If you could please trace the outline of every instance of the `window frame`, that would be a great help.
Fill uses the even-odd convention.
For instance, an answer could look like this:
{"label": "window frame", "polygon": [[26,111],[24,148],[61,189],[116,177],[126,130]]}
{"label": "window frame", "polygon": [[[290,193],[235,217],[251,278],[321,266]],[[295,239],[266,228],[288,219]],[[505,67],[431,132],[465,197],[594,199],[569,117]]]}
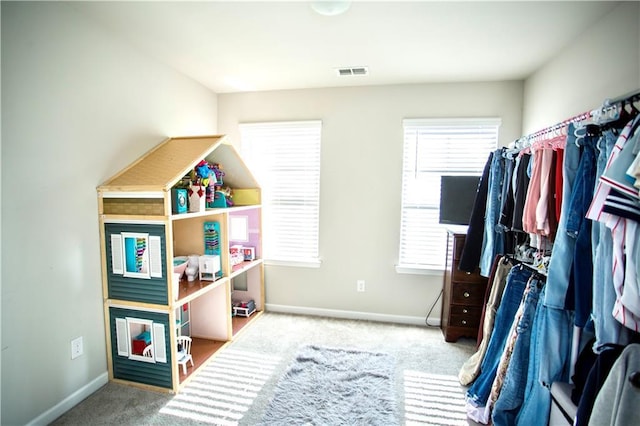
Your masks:
{"label": "window frame", "polygon": [[[304,120],[302,121],[274,121],[239,123],[240,140],[242,156],[262,188],[263,256],[265,264],[270,265],[318,268],[321,264],[320,249],[320,197],[322,120]],[[305,166],[304,173],[306,178],[311,174],[312,182],[302,198],[295,200],[276,192],[270,192],[268,181],[263,175],[273,164],[264,156],[273,154],[273,150],[259,150],[254,146],[258,143],[268,142],[270,132],[271,137],[278,132],[283,132],[282,138],[295,139],[294,131],[308,132],[299,138],[296,143],[305,142],[312,150],[311,154],[299,158],[305,161],[314,160],[311,165],[301,162],[300,167]],[[272,246],[274,242],[267,234],[274,228],[282,229],[288,227],[281,224],[277,226],[269,223],[270,215],[278,215],[273,211],[288,204],[296,205],[307,212],[302,216],[307,218],[307,225],[301,226],[306,232],[294,232],[293,236],[284,237]],[[288,241],[292,244],[303,244],[303,249],[295,252],[304,252],[305,256],[292,256],[292,251],[286,252],[281,251]],[[293,176],[303,172],[300,170],[290,170],[289,175]],[[292,241],[297,237],[306,239],[304,243]],[[278,198],[283,201],[276,202],[270,198]],[[293,149],[286,151],[291,154]],[[285,176],[288,172],[281,171]],[[299,184],[302,179],[297,179]],[[263,135],[259,134],[262,129]],[[311,239],[307,233],[310,232]]]}
{"label": "window frame", "polygon": [[[436,177],[453,174],[466,175],[481,175],[490,152],[498,148],[501,119],[496,117],[490,118],[438,118],[403,119],[403,144],[401,204],[398,252],[397,273],[432,275],[441,275],[445,268],[446,228],[454,226],[438,224],[439,200],[439,184],[435,194],[433,190],[433,183]],[[425,149],[427,143],[433,143],[435,139],[443,138],[445,134],[451,137],[449,142],[455,144],[464,141],[464,137],[483,142],[483,147],[470,156],[467,149],[456,156],[459,162],[467,156],[473,159],[468,167],[449,167],[444,159],[439,163],[431,158],[426,163],[433,161],[436,166],[418,165],[421,161],[420,149]],[[407,253],[411,244],[408,237],[412,231],[417,235],[424,233],[437,233],[437,240],[432,243],[426,242],[431,239],[424,236],[412,239],[422,245],[427,244],[431,251],[435,253],[442,243],[442,259],[436,260],[435,255],[426,253],[430,250],[419,247],[419,254],[428,258],[424,263],[410,262]],[[432,198],[431,202],[415,202],[417,198]],[[442,149],[456,152],[456,145],[451,145]],[[424,182],[420,185],[419,180],[427,181],[431,177],[431,186],[426,186]],[[420,223],[421,229],[416,229],[412,222]],[[477,129],[477,139],[474,138],[473,128]],[[428,223],[424,225],[425,216],[429,216]],[[426,193],[432,195],[415,195]],[[408,152],[411,148],[416,152]],[[412,210],[415,217],[411,218]],[[411,160],[414,164],[408,164]],[[409,190],[413,186],[415,190]]]}

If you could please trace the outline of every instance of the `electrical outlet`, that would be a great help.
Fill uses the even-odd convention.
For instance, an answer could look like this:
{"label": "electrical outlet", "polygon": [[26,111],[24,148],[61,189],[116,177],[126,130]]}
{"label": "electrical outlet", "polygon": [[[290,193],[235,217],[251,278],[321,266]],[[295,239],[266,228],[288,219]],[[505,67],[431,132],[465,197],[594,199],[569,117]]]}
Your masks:
{"label": "electrical outlet", "polygon": [[83,337],[81,336],[71,341],[71,359],[75,359],[83,354]]}
{"label": "electrical outlet", "polygon": [[365,281],[363,280],[357,280],[357,291],[360,292],[364,292],[365,290]]}

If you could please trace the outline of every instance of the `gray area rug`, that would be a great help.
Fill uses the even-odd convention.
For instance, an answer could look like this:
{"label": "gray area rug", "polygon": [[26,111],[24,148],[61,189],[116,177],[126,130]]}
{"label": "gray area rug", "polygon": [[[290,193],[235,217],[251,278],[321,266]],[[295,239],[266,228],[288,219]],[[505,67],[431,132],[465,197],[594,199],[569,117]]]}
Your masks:
{"label": "gray area rug", "polygon": [[262,419],[262,425],[351,425],[355,424],[368,425],[391,425],[397,422],[395,410],[396,404],[394,393],[395,358],[385,353],[309,345],[302,347],[285,374],[277,384],[274,395],[269,404]]}

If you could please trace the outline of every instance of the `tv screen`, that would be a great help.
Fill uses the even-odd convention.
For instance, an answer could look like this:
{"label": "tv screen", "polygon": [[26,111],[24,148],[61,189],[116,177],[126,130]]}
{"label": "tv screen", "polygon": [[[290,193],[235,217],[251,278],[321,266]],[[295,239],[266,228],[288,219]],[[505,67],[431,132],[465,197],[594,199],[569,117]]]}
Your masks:
{"label": "tv screen", "polygon": [[460,225],[468,225],[475,200],[480,176],[441,176],[440,201],[439,223],[443,224]]}

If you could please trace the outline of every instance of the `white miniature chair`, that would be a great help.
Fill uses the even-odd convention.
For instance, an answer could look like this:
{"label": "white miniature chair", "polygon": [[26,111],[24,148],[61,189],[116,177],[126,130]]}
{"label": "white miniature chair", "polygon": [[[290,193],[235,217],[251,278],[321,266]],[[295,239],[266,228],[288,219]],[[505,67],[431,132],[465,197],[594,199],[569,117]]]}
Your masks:
{"label": "white miniature chair", "polygon": [[142,355],[145,357],[148,357],[153,358],[153,345],[151,344],[144,348]]}
{"label": "white miniature chair", "polygon": [[193,368],[194,364],[193,359],[191,353],[191,345],[192,341],[191,337],[187,336],[178,336],[176,340],[177,344],[181,346],[181,350],[178,351],[177,356],[178,365],[182,365],[184,375],[188,374],[187,373],[187,362],[190,362]]}

